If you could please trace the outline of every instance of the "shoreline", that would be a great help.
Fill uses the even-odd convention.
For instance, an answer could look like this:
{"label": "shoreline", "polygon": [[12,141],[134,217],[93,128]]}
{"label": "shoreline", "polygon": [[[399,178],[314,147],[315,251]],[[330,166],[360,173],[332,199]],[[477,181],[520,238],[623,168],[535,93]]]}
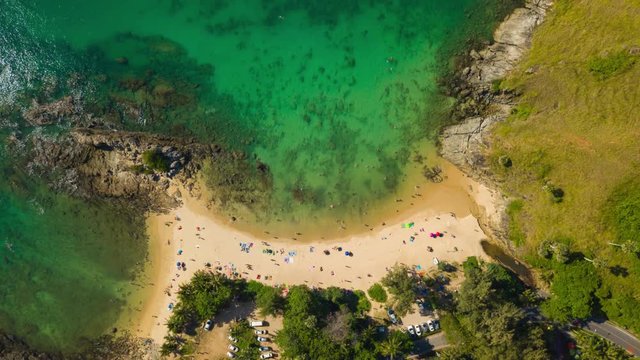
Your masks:
{"label": "shoreline", "polygon": [[[445,161],[446,174],[459,172],[457,180],[467,185],[458,188],[457,194],[467,196],[466,211],[461,211],[462,217],[451,216],[452,211],[447,212],[446,196],[457,192],[439,192],[436,184],[425,199],[416,199],[417,207],[406,207],[387,217],[379,217],[386,220],[381,224],[336,237],[308,242],[266,234],[269,238],[254,229],[244,228],[213,213],[199,200],[189,196],[183,197],[183,205],[167,214],[153,214],[146,220],[150,237],[150,260],[148,266],[153,278],[150,287],[140,291],[148,295],[142,308],[130,323],[129,329],[134,335],[152,339],[159,347],[166,332],[164,323],[169,315],[168,303],[175,300],[175,291],[180,283],[188,281],[195,270],[204,268],[203,260],[197,256],[189,258],[188,246],[197,254],[209,249],[214,252],[206,259],[215,266],[224,262],[219,259],[229,253],[238,263],[237,269],[247,279],[260,272],[265,276],[272,276],[264,265],[253,265],[250,271],[240,265],[247,258],[238,258],[238,240],[255,244],[252,252],[265,258],[256,244],[271,243],[262,249],[285,246],[296,249],[293,264],[279,264],[278,278],[267,280],[261,276],[260,280],[272,285],[282,283],[325,287],[334,285],[348,288],[365,290],[385,274],[379,270],[397,262],[411,264],[420,256],[417,251],[402,252],[409,246],[399,241],[412,233],[397,230],[401,224],[408,221],[415,221],[417,230],[429,225],[446,228],[448,240],[435,246],[434,239],[426,240],[434,249],[433,257],[452,262],[474,255],[487,259],[479,240],[504,240],[504,211],[506,200],[487,172],[486,164],[473,158],[487,148],[486,137],[492,125],[505,119],[514,103],[512,94],[497,94],[484,103],[494,114],[467,117],[456,124],[443,129],[438,153]],[[461,71],[460,76],[471,89],[471,98],[479,93],[485,96],[493,81],[505,75],[513,69],[529,46],[534,29],[543,21],[551,0],[528,0],[523,8],[518,8],[499,25],[494,34],[495,43],[479,53],[472,51],[470,55],[473,59],[471,66]],[[327,266],[325,261],[316,261],[306,271],[298,265],[309,259],[304,249],[314,247],[318,249],[332,248],[338,244],[354,252],[361,266],[363,256],[377,267],[365,266],[366,277],[358,273],[358,269],[349,268],[350,278],[355,277],[356,281],[331,275],[327,271],[317,272],[317,268]],[[354,249],[368,248],[362,245],[381,244],[394,242],[395,252],[386,250],[378,254],[368,254]],[[207,223],[190,245],[186,245],[180,228],[187,229],[201,223]],[[216,234],[233,238],[225,241],[210,241],[206,243],[207,248],[196,240],[206,241],[210,229]],[[455,239],[462,243],[454,233],[463,234],[466,249],[461,245],[462,251],[450,251]],[[187,271],[179,272],[170,269],[178,261],[187,259]],[[170,229],[165,225],[177,216],[181,217],[181,221],[173,222]],[[184,250],[184,257],[177,255],[176,246]],[[507,244],[502,241],[498,241],[501,248]],[[432,265],[422,261],[428,270]],[[425,241],[421,238],[415,240],[416,244]],[[450,183],[453,179],[445,179],[444,184]],[[326,258],[336,259],[332,249],[332,255]],[[282,269],[297,270],[288,273]],[[166,295],[165,290],[170,290],[171,295]]]}
{"label": "shoreline", "polygon": [[[280,284],[292,285],[301,284],[320,287],[334,286],[365,290],[384,276],[387,268],[399,263],[416,266],[419,271],[429,271],[435,268],[433,258],[452,263],[460,263],[470,255],[488,259],[479,243],[486,237],[473,213],[476,207],[492,208],[492,198],[486,188],[461,173],[444,181],[444,185],[458,190],[457,195],[464,195],[444,202],[450,193],[444,192],[435,207],[421,201],[418,210],[402,214],[394,221],[354,235],[315,241],[300,241],[289,238],[274,239],[256,236],[230,227],[209,211],[200,200],[187,196],[183,197],[183,205],[167,214],[155,214],[148,217],[149,247],[155,247],[147,266],[153,277],[137,296],[145,298],[142,308],[129,314],[126,328],[135,336],[152,339],[158,347],[167,333],[164,323],[170,314],[168,305],[175,302],[179,284],[189,281],[195,270],[206,269],[205,262],[222,267],[224,272],[230,272],[233,267],[246,280],[258,280],[271,285]],[[238,243],[253,244],[248,253],[242,252]],[[185,261],[186,271],[177,271],[175,263]],[[446,234],[441,238],[430,238],[429,233],[438,231]],[[413,228],[403,228],[401,224],[414,223]],[[352,258],[343,254],[347,250],[355,253]],[[262,253],[267,249],[273,250],[276,255]],[[323,250],[329,250],[331,255],[325,255]],[[427,247],[433,248],[433,252],[428,252]],[[343,247],[339,253],[335,247]]]}
{"label": "shoreline", "polygon": [[491,145],[490,133],[494,125],[507,119],[516,103],[516,94],[504,90],[494,91],[494,83],[501,80],[517,67],[520,61],[530,47],[534,31],[545,20],[547,13],[553,4],[553,0],[526,0],[524,6],[516,9],[499,24],[493,35],[493,43],[480,51],[471,50],[468,55],[470,62],[468,66],[458,71],[454,84],[463,84],[454,89],[457,103],[454,107],[454,114],[463,116],[455,123],[442,129],[439,139],[440,146],[438,152],[441,157],[449,161],[462,172],[480,183],[493,193],[496,200],[495,207],[491,213],[477,213],[482,227],[493,242],[515,256],[514,250],[508,240],[506,211],[507,201],[491,171],[487,152]]}

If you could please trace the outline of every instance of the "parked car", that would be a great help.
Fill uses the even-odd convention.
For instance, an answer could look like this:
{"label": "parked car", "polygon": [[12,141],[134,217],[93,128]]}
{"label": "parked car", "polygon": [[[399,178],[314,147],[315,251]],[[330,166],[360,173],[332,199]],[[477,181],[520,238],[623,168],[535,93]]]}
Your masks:
{"label": "parked car", "polygon": [[212,329],[213,325],[213,324],[212,320],[207,320],[203,326],[205,330],[210,331]]}
{"label": "parked car", "polygon": [[398,322],[397,316],[395,314],[393,310],[394,309],[389,308],[387,311],[387,313],[390,319],[393,324],[397,324]]}
{"label": "parked car", "polygon": [[255,327],[266,326],[266,322],[264,321],[251,321],[250,324],[251,327]]}
{"label": "parked car", "polygon": [[231,352],[227,352],[226,355],[228,358],[235,358],[236,355],[235,354]]}
{"label": "parked car", "polygon": [[270,351],[272,350],[272,348],[268,346],[260,346],[259,349],[261,352]]}
{"label": "parked car", "polygon": [[427,323],[426,322],[421,325],[421,326],[424,332],[426,333],[430,331]]}
{"label": "parked car", "polygon": [[270,341],[268,339],[268,338],[263,337],[259,336],[256,337],[257,341],[262,342]]}
{"label": "parked car", "polygon": [[261,335],[266,334],[269,332],[266,330],[256,330],[254,331],[256,335]]}
{"label": "parked car", "polygon": [[427,324],[429,331],[435,331],[435,326],[434,328],[433,323],[430,319],[429,321],[428,319]]}
{"label": "parked car", "polygon": [[237,352],[239,349],[239,348],[233,345],[229,345],[228,348],[230,350],[233,352]]}
{"label": "parked car", "polygon": [[265,353],[260,355],[260,359],[268,359],[273,358],[273,353],[269,352]]}
{"label": "parked car", "polygon": [[411,335],[415,335],[415,330],[413,326],[414,325],[409,325],[407,328],[408,333]]}
{"label": "parked car", "polygon": [[238,342],[238,339],[230,335],[229,334],[228,338],[231,342],[236,343]]}
{"label": "parked car", "polygon": [[417,336],[421,336],[422,335],[422,331],[420,325],[415,325],[414,328],[415,328],[415,332]]}
{"label": "parked car", "polygon": [[437,320],[433,320],[432,323],[434,327],[435,330],[438,330],[440,328],[439,321]]}

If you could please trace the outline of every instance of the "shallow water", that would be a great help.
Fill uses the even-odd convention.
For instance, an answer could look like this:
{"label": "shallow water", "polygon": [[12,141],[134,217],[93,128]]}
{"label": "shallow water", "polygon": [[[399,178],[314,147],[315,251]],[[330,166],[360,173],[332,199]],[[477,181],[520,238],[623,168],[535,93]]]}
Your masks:
{"label": "shallow water", "polygon": [[[0,0],[0,127],[3,139],[18,128],[25,134],[33,129],[1,117],[3,105],[27,106],[24,93],[46,94],[49,99],[72,93],[85,101],[85,111],[101,113],[116,126],[128,129],[198,137],[202,142],[219,143],[230,149],[244,151],[250,164],[267,163],[272,179],[266,207],[253,211],[249,221],[265,226],[288,224],[303,231],[307,225],[366,220],[376,207],[384,207],[414,184],[424,163],[433,163],[433,138],[452,101],[439,93],[435,79],[449,68],[451,55],[468,45],[467,38],[488,37],[495,22],[513,5],[513,1],[324,0],[241,0],[170,0],[106,1],[60,0],[39,1]],[[105,204],[88,204],[51,191],[19,172],[19,187],[7,177],[0,178],[0,222],[7,230],[3,276],[0,326],[42,347],[73,348],[80,337],[97,335],[113,322],[136,264],[144,257],[144,242],[135,238],[138,223],[127,223],[126,216]],[[14,166],[3,152],[6,172]],[[131,106],[113,108],[113,99]],[[49,131],[67,131],[64,122]]]}

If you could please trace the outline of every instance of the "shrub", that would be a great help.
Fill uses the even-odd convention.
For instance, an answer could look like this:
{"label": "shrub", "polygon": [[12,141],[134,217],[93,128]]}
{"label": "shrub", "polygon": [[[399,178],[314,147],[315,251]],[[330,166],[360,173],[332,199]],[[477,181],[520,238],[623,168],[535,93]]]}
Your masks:
{"label": "shrub", "polygon": [[148,169],[155,170],[162,172],[168,172],[170,168],[169,159],[156,149],[157,150],[148,150],[142,153],[142,162]]}
{"label": "shrub", "polygon": [[551,200],[555,203],[559,203],[563,201],[565,193],[564,192],[561,188],[555,185],[550,182],[548,182],[543,186],[543,190],[547,191],[550,195],[551,196]]}
{"label": "shrub", "polygon": [[616,75],[624,72],[630,69],[635,63],[636,59],[626,51],[621,51],[602,57],[594,57],[589,60],[587,65],[590,72],[600,80],[605,80]]}
{"label": "shrub", "polygon": [[534,109],[531,105],[524,103],[523,103],[516,106],[512,109],[512,115],[518,119],[526,119],[532,114]]}
{"label": "shrub", "polygon": [[370,298],[375,301],[381,303],[383,303],[387,301],[387,294],[385,290],[381,284],[377,283],[375,283],[369,288],[367,292]]}
{"label": "shrub", "polygon": [[[356,311],[361,314],[364,314],[369,312],[371,308],[371,304],[369,300],[368,300],[364,291],[360,290],[357,290],[353,293],[358,297],[358,301]],[[386,292],[385,295],[386,297]]]}
{"label": "shrub", "polygon": [[506,155],[503,155],[499,157],[499,162],[503,167],[508,168],[512,166],[512,161],[510,157]]}

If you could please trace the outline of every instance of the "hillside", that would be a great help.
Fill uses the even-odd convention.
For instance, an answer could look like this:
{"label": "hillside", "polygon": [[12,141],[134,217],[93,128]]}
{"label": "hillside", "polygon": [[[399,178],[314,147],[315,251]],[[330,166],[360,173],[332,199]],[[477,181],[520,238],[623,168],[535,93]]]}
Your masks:
{"label": "hillside", "polygon": [[495,91],[510,90],[520,94],[519,102],[509,119],[494,128],[489,158],[505,193],[513,199],[507,210],[510,219],[509,236],[523,258],[540,270],[540,278],[550,286],[552,297],[543,308],[548,315],[560,319],[598,315],[601,310],[612,320],[640,333],[640,228],[640,63],[640,2],[632,0],[558,0],[545,23],[535,33],[531,51],[508,78],[495,84]]}

